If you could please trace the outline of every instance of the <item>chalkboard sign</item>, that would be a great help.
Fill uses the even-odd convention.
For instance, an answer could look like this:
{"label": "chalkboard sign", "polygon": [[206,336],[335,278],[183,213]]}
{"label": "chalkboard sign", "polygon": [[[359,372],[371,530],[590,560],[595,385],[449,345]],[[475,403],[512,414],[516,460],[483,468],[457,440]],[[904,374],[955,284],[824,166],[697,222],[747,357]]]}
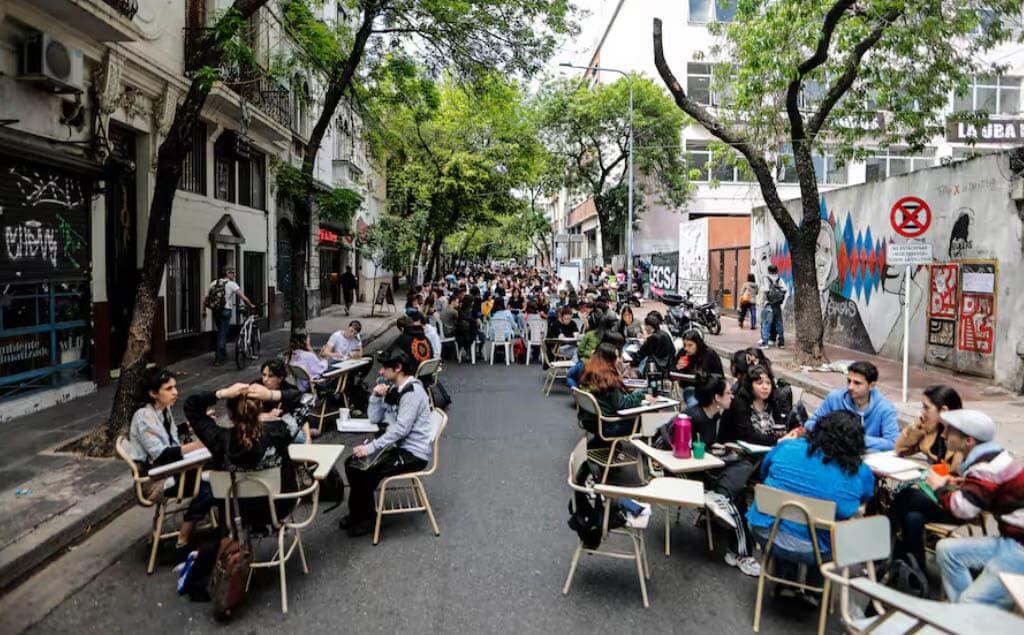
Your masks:
{"label": "chalkboard sign", "polygon": [[88,204],[89,200],[87,184],[81,179],[63,171],[35,164],[0,160],[0,271],[22,278],[87,273],[90,265]]}
{"label": "chalkboard sign", "polygon": [[374,306],[383,306],[386,304],[390,305],[396,309],[395,305],[393,293],[390,282],[381,282],[378,287],[377,293],[374,302]]}

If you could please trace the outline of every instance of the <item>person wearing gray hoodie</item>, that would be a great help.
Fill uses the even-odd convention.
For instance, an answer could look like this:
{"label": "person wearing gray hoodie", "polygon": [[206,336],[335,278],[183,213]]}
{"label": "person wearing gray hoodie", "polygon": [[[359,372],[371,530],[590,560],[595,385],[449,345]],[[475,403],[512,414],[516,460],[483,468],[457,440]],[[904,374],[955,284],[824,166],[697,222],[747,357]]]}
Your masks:
{"label": "person wearing gray hoodie", "polygon": [[381,360],[380,375],[394,386],[389,390],[387,384],[379,384],[373,390],[369,409],[371,418],[387,424],[385,431],[377,438],[354,448],[351,457],[345,462],[345,470],[350,490],[348,505],[349,513],[339,524],[351,537],[365,535],[371,531],[374,514],[374,492],[381,480],[389,476],[423,470],[431,458],[433,437],[429,399],[422,383],[414,377],[418,364],[401,350],[391,349]]}
{"label": "person wearing gray hoodie", "polygon": [[866,448],[869,452],[886,451],[893,449],[900,432],[897,411],[891,402],[887,400],[876,387],[878,376],[878,369],[868,361],[857,361],[850,365],[847,371],[847,389],[835,389],[825,399],[814,414],[806,423],[804,427],[808,430],[812,429],[817,421],[829,413],[842,410],[850,411],[860,418],[864,431]]}

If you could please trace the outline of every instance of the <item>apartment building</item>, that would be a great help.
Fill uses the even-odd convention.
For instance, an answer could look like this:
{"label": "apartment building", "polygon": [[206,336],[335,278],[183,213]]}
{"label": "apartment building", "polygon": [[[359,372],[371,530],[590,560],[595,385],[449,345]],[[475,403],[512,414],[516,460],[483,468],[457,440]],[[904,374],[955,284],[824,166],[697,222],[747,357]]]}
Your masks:
{"label": "apartment building", "polygon": [[[0,400],[9,413],[30,393],[34,407],[96,389],[116,376],[127,338],[155,179],[156,152],[191,81],[190,54],[199,36],[231,2],[225,0],[0,0],[0,223],[5,229],[0,251]],[[167,264],[153,336],[153,359],[162,364],[212,348],[213,324],[200,307],[207,288],[225,266],[234,266],[244,293],[260,306],[263,327],[280,326],[287,317],[290,256],[285,232],[292,215],[290,203],[274,187],[274,168],[279,161],[298,165],[318,110],[319,78],[302,70],[275,80],[267,70],[276,56],[287,56],[295,45],[285,33],[276,0],[271,0],[250,19],[244,34],[256,60],[249,68],[227,68],[206,101],[174,203]],[[336,299],[321,292],[322,281],[340,273],[346,264],[362,270],[352,245],[354,228],[371,225],[386,193],[367,186],[377,174],[363,147],[337,159],[333,155],[345,135],[351,147],[360,136],[359,124],[348,118],[345,130],[335,125],[321,152],[315,175],[323,187],[356,184],[368,193],[353,227],[312,227],[307,281],[303,280],[310,315]],[[339,175],[338,162],[357,164],[361,176]],[[334,4],[325,2],[323,20],[337,19]],[[338,252],[323,268],[317,253]]]}

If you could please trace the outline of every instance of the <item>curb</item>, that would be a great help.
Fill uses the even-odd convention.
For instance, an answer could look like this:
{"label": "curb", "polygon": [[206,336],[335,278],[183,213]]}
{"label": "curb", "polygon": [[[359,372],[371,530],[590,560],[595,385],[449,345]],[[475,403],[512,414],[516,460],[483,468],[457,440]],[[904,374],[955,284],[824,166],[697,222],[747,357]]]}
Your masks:
{"label": "curb", "polygon": [[[11,588],[62,555],[64,550],[80,542],[124,512],[134,506],[134,486],[129,474],[123,474],[103,490],[85,498],[69,510],[42,523],[22,538],[0,551],[0,594],[8,592]],[[376,329],[364,338],[365,348],[386,334],[393,326],[399,314],[397,312],[393,319],[386,320]]]}

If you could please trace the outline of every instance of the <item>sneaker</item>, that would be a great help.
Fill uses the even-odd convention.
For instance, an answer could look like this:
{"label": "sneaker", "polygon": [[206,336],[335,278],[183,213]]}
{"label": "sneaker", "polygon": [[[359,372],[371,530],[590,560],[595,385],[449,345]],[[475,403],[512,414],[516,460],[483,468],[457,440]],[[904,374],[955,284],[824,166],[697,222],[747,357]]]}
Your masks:
{"label": "sneaker", "polygon": [[752,556],[747,556],[738,559],[737,566],[742,573],[748,576],[755,577],[759,577],[761,573],[760,563]]}
{"label": "sneaker", "polygon": [[756,346],[760,347],[764,347],[768,344],[763,340],[758,340],[758,343],[757,341]]}
{"label": "sneaker", "polygon": [[717,492],[706,492],[705,497],[705,506],[713,515],[731,528],[736,528],[735,520],[732,515],[728,498]]}
{"label": "sneaker", "polygon": [[737,566],[740,559],[736,553],[731,551],[727,551],[724,556],[724,560],[726,564],[733,567]]}
{"label": "sneaker", "polygon": [[[177,583],[177,591],[179,595],[183,595],[186,591],[194,563],[198,555],[198,551],[191,551],[183,564],[179,565],[180,571]],[[176,566],[175,571],[179,570]]]}

